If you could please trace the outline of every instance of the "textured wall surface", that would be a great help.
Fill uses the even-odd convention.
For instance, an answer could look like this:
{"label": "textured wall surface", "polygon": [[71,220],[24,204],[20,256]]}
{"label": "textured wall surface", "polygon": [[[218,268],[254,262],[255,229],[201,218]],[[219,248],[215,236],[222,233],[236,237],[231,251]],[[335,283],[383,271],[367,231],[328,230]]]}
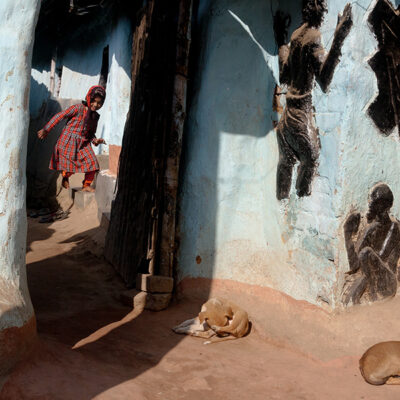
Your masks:
{"label": "textured wall surface", "polygon": [[[313,91],[316,122],[320,132],[321,148],[318,171],[311,196],[298,199],[293,188],[289,200],[278,202],[276,198],[276,170],[278,159],[278,148],[273,122],[279,118],[272,110],[272,98],[278,74],[277,50],[272,29],[272,14],[279,8],[293,15],[290,30],[299,27],[301,1],[256,0],[252,2],[217,0],[210,5],[203,1],[199,14],[201,53],[186,135],[186,152],[183,178],[180,225],[181,241],[179,256],[179,276],[229,279],[251,284],[271,287],[312,303],[325,302],[335,307],[343,281],[343,273],[349,269],[343,241],[342,226],[345,217],[352,207],[365,212],[369,189],[378,181],[385,181],[391,186],[396,199],[400,198],[398,166],[399,137],[395,131],[389,138],[382,137],[365,112],[377,91],[376,78],[366,61],[376,50],[376,41],[367,24],[368,15],[375,2],[361,0],[353,4],[354,27],[343,45],[341,61],[337,68],[328,94],[324,94],[317,85]],[[330,48],[338,14],[346,4],[345,0],[330,0],[326,17],[321,29],[324,47]],[[395,201],[394,214],[399,215],[399,203]]]}
{"label": "textured wall surface", "polygon": [[[57,67],[62,66],[62,73],[59,97],[65,99],[83,99],[90,87],[99,83],[100,73],[102,64],[103,50],[108,44],[109,48],[109,71],[107,83],[107,98],[103,107],[99,112],[101,116],[98,127],[97,136],[105,139],[107,143],[121,145],[126,116],[129,107],[131,83],[130,76],[131,42],[131,24],[128,18],[120,17],[114,26],[111,21],[100,29],[92,29],[82,33],[79,37],[74,37],[58,50]],[[41,41],[40,46],[35,46],[34,62],[32,70],[32,87],[30,111],[33,118],[37,117],[41,106],[49,97],[51,50],[46,48],[46,41]],[[107,146],[100,146],[94,149],[97,153],[108,152]]]}
{"label": "textured wall surface", "polygon": [[[105,15],[104,19],[107,23],[102,24],[93,17],[93,26],[86,27],[74,35],[70,35],[70,39],[57,47],[57,68],[62,68],[61,83],[56,75],[55,84],[56,88],[60,83],[59,97],[50,97],[50,66],[53,53],[52,44],[43,35],[37,35],[38,41],[34,48],[32,73],[31,80],[32,86],[30,100],[31,121],[28,146],[28,205],[34,208],[49,207],[54,208],[57,204],[55,199],[57,174],[47,168],[56,142],[63,126],[62,122],[58,129],[54,129],[43,142],[38,140],[36,133],[53,115],[72,104],[78,103],[84,99],[89,88],[99,83],[104,48],[109,45],[109,70],[107,82],[107,95],[105,103],[99,111],[101,116],[98,126],[96,135],[106,140],[107,145],[93,146],[96,155],[109,154],[111,144],[115,147],[121,146],[127,113],[129,108],[131,87],[130,70],[132,43],[131,21],[122,15],[113,22],[111,16]],[[112,158],[112,165],[118,165],[118,159]],[[117,154],[114,150],[113,155]]]}
{"label": "textured wall surface", "polygon": [[7,329],[21,328],[33,319],[33,311],[27,287],[25,266],[26,228],[25,193],[26,185],[25,172],[26,158],[27,136],[29,117],[29,81],[32,51],[32,41],[39,5],[39,0],[1,0],[0,5],[0,72],[0,136],[1,140],[0,155],[0,294],[0,373],[6,369],[18,350],[14,345],[13,337],[7,338]]}
{"label": "textured wall surface", "polygon": [[[131,45],[131,30],[130,21],[122,16],[113,27],[104,28],[101,38],[93,38],[82,47],[80,38],[77,42],[72,42],[65,52],[62,58],[63,69],[60,94],[61,98],[84,98],[90,86],[98,84],[100,75],[104,47],[109,45],[109,71],[107,83],[107,96],[105,104],[99,112],[101,116],[98,127],[97,136],[105,139],[108,144],[121,145],[124,127],[129,106],[131,85],[130,74]],[[95,149],[96,153],[108,152],[107,146],[100,146]]]}
{"label": "textured wall surface", "polygon": [[[111,31],[109,39],[110,68],[107,86],[107,99],[101,111],[101,117],[98,128],[98,136],[104,137],[108,144],[121,146],[126,119],[130,104],[131,82],[130,74],[132,49],[132,37],[131,22],[126,18],[120,18]],[[100,146],[102,151],[109,152],[108,146]]]}

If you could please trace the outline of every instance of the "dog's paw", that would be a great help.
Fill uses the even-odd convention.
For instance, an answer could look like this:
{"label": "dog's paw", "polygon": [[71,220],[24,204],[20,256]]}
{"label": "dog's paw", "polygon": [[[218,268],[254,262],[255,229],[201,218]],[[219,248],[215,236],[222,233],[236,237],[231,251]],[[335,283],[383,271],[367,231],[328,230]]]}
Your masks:
{"label": "dog's paw", "polygon": [[206,341],[202,343],[205,345],[207,345],[213,343],[210,341]]}

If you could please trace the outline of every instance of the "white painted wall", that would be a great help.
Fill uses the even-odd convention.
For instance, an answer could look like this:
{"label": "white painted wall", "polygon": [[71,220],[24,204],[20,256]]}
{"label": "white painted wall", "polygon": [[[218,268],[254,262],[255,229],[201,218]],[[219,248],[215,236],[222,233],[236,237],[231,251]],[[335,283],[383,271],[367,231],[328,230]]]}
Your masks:
{"label": "white painted wall", "polygon": [[[109,39],[110,69],[107,84],[107,96],[106,101],[102,109],[100,110],[101,116],[98,127],[98,137],[104,137],[107,143],[121,146],[127,114],[129,110],[131,89],[131,74],[132,36],[131,23],[128,18],[121,17],[111,31]],[[99,146],[99,150],[103,152],[108,152],[108,146]]]}
{"label": "white painted wall", "polygon": [[25,264],[26,232],[26,218],[25,199],[26,181],[25,176],[27,135],[29,119],[29,95],[31,62],[34,31],[40,4],[40,0],[1,0],[0,5],[0,137],[1,142],[0,151],[0,305],[0,330],[11,327],[21,327],[34,315],[27,287]]}
{"label": "white painted wall", "polygon": [[[109,46],[109,71],[107,83],[107,95],[105,103],[99,112],[101,116],[96,135],[105,139],[108,144],[121,145],[126,118],[130,102],[131,80],[130,75],[131,53],[132,44],[131,39],[131,23],[128,18],[120,17],[114,26],[106,27],[102,37],[82,43],[80,48],[77,42],[71,42],[70,46],[66,48],[62,57],[63,70],[59,98],[80,98],[84,99],[90,87],[99,83],[103,52],[104,47]],[[101,145],[95,148],[96,154],[108,153],[108,146]]]}
{"label": "white painted wall", "polygon": [[[75,38],[67,43],[63,48],[59,48],[57,65],[62,65],[62,76],[59,97],[65,99],[84,99],[90,87],[99,83],[103,52],[104,47],[109,46],[109,71],[107,83],[107,96],[105,104],[99,112],[101,116],[98,127],[97,136],[105,139],[108,144],[121,145],[128,110],[130,102],[131,82],[130,74],[132,49],[132,31],[130,19],[121,15],[113,25],[110,19],[109,25],[103,26],[98,36],[99,30],[90,31],[87,36]],[[49,52],[42,48],[35,48],[35,64],[31,75],[32,83],[31,104],[30,109],[32,118],[36,118],[43,103],[49,98],[51,48]],[[101,145],[93,149],[97,154],[108,153],[108,146]],[[44,41],[40,46],[46,46]]]}

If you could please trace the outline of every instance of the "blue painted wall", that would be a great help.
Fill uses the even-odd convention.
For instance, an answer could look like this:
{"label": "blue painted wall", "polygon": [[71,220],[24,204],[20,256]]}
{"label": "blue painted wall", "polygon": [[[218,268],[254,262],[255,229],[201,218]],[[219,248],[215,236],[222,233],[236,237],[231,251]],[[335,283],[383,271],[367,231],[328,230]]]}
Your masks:
{"label": "blue painted wall", "polygon": [[[292,30],[300,25],[301,1],[245,0],[216,0],[212,2],[201,1],[199,20],[201,32],[201,51],[186,133],[185,161],[183,165],[180,222],[181,242],[179,256],[179,278],[200,277],[230,279],[246,283],[271,287],[312,303],[337,304],[344,273],[348,268],[342,235],[343,220],[352,207],[365,211],[368,191],[379,180],[388,182],[399,200],[400,177],[397,173],[399,141],[397,133],[386,139],[381,136],[364,111],[377,92],[376,79],[366,60],[376,51],[376,41],[367,24],[370,1],[361,0],[353,4],[354,26],[343,47],[342,56],[328,94],[323,94],[318,85],[313,92],[316,117],[322,146],[318,170],[311,197],[298,199],[293,188],[289,200],[280,202],[276,201],[276,170],[278,159],[278,149],[273,123],[279,118],[272,110],[272,98],[278,74],[277,50],[272,29],[272,14],[279,8],[292,14]],[[338,14],[346,4],[345,0],[329,0],[329,10],[321,30],[325,47],[330,48]],[[203,259],[200,264],[195,263],[198,255]],[[395,206],[393,212],[398,215],[399,208]]]}
{"label": "blue painted wall", "polygon": [[[69,41],[58,49],[57,66],[62,66],[62,73],[59,97],[65,99],[83,99],[90,87],[99,83],[103,52],[104,47],[109,46],[109,72],[107,84],[107,98],[103,107],[99,112],[101,116],[96,136],[104,138],[108,144],[121,145],[126,116],[129,108],[131,87],[130,70],[132,40],[131,21],[125,17],[119,17],[115,23],[109,18],[108,24],[102,25],[100,29],[88,29],[87,33],[83,31],[77,36],[72,36]],[[50,97],[49,87],[50,83],[50,68],[52,49],[51,44],[42,39],[35,49],[31,78],[32,85],[30,109],[32,118],[37,117],[42,106]],[[94,149],[98,153],[108,152],[107,146],[100,146]]]}
{"label": "blue painted wall", "polygon": [[[26,240],[26,204],[25,200],[26,184],[25,168],[26,162],[27,135],[29,119],[29,108],[30,70],[33,44],[32,40],[40,4],[39,0],[1,0],[0,5],[0,80],[0,160],[0,239],[1,243],[0,254],[0,333],[7,328],[23,326],[33,315],[33,310],[28,291],[26,276],[25,260]],[[3,340],[0,350],[0,374],[4,372],[3,367],[15,358],[12,340]],[[25,336],[21,332],[21,339]]]}

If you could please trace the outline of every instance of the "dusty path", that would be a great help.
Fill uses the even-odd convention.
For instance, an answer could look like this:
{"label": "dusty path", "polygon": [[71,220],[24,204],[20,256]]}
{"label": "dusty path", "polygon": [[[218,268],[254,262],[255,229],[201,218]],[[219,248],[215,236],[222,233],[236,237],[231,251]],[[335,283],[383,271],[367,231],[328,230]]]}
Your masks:
{"label": "dusty path", "polygon": [[363,381],[358,370],[358,357],[344,357],[324,363],[288,349],[275,346],[262,339],[257,333],[257,328],[247,338],[207,346],[199,339],[175,335],[169,328],[175,324],[194,315],[198,310],[198,303],[176,303],[166,311],[158,313],[149,312],[137,313],[119,303],[118,296],[124,286],[111,268],[92,255],[87,249],[91,242],[86,238],[96,233],[95,209],[84,214],[74,211],[69,219],[49,225],[38,224],[35,220],[30,220],[27,261],[29,286],[38,321],[39,342],[30,359],[18,367],[7,380],[0,394],[0,399],[24,400],[91,399],[186,399],[195,400],[210,397],[214,400],[257,399],[338,399],[400,399],[400,386],[372,387]]}

